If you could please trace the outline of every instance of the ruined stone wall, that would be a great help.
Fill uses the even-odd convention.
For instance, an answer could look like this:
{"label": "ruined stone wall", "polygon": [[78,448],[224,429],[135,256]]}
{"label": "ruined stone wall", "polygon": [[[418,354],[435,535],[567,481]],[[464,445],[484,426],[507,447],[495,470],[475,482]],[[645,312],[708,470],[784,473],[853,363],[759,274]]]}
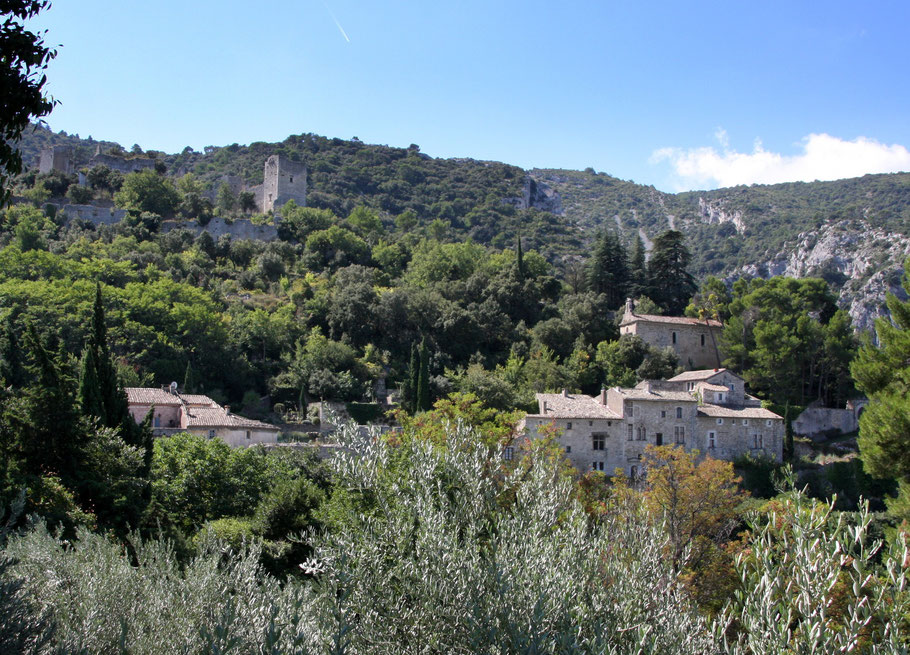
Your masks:
{"label": "ruined stone wall", "polygon": [[95,225],[112,225],[120,222],[127,214],[126,210],[106,207],[99,207],[91,205],[83,205],[67,204],[58,209],[58,214],[65,217],[65,225],[74,220],[81,220],[89,222]]}
{"label": "ruined stone wall", "polygon": [[155,159],[137,157],[129,159],[112,155],[99,153],[94,155],[89,162],[89,168],[99,165],[107,166],[110,169],[119,171],[124,174],[127,174],[155,167]]}
{"label": "ruined stone wall", "polygon": [[205,227],[201,226],[195,221],[177,221],[173,220],[163,221],[160,228],[161,233],[169,232],[175,229],[186,229],[197,235],[207,231],[215,240],[224,235],[229,235],[234,239],[245,239],[261,241],[275,241],[278,237],[277,228],[273,225],[255,225],[248,219],[237,219],[230,223],[221,218],[213,218]]}
{"label": "ruined stone wall", "polygon": [[47,174],[55,170],[66,174],[70,174],[74,172],[74,154],[72,146],[55,146],[43,149],[40,154],[38,168],[40,174]]}

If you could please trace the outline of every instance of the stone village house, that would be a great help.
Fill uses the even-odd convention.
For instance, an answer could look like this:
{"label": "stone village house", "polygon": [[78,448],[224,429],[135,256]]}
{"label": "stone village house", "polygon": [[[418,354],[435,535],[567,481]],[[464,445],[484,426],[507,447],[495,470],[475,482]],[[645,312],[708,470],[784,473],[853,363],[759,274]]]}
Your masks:
{"label": "stone village house", "polygon": [[661,348],[671,347],[677,354],[679,363],[685,369],[703,369],[717,367],[721,365],[718,345],[723,326],[719,321],[708,319],[703,320],[694,318],[639,314],[634,313],[632,300],[628,298],[620,325],[620,334],[630,334],[639,336],[642,340],[650,345]]}
{"label": "stone village house", "polygon": [[[725,368],[684,372],[668,380],[646,380],[631,388],[611,388],[594,397],[581,394],[537,394],[539,413],[527,415],[518,426],[528,438],[537,438],[541,430],[552,424],[562,432],[558,439],[572,465],[581,473],[592,470],[611,474],[618,468],[633,477],[641,473],[641,459],[647,445],[678,445],[716,459],[733,460],[742,454],[782,461],[784,433],[783,417],[761,407],[759,399],[745,393],[743,379]],[[514,452],[507,448],[503,457],[510,458]]]}
{"label": "stone village house", "polygon": [[233,414],[228,406],[222,407],[206,395],[184,394],[177,392],[176,384],[167,389],[151,388],[126,388],[129,412],[137,423],[141,422],[154,407],[152,425],[154,436],[165,436],[185,432],[208,438],[219,438],[232,447],[244,447],[256,444],[278,443],[279,428],[263,422]]}

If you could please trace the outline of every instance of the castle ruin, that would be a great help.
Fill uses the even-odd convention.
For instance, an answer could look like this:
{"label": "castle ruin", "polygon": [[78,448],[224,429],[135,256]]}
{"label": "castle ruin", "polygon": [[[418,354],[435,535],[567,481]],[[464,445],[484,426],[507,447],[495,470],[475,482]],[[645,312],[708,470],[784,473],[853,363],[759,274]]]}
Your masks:
{"label": "castle ruin", "polygon": [[264,165],[264,181],[260,191],[257,187],[257,204],[262,212],[272,211],[291,200],[302,206],[306,204],[307,170],[305,163],[293,161],[281,155],[276,154],[269,156]]}
{"label": "castle ruin", "polygon": [[72,146],[55,146],[44,148],[40,153],[38,169],[40,174],[47,174],[53,171],[59,171],[65,174],[71,174],[75,171],[74,162],[74,152]]}

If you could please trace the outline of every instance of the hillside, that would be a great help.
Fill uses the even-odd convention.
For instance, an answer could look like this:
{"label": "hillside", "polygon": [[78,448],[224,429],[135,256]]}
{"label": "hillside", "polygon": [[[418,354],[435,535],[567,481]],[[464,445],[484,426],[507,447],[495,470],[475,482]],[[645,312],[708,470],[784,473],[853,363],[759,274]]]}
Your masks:
{"label": "hillside", "polygon": [[[535,249],[560,268],[585,257],[594,234],[605,226],[617,227],[629,246],[637,233],[648,244],[657,234],[672,227],[685,233],[693,256],[693,271],[699,278],[710,274],[727,278],[781,274],[822,276],[839,292],[841,305],[850,309],[857,326],[867,327],[882,307],[885,291],[899,292],[900,264],[910,253],[910,174],[872,175],[840,181],[743,186],[707,191],[670,194],[593,171],[538,169],[527,171],[506,164],[465,159],[436,159],[421,153],[415,144],[403,149],[301,133],[276,143],[206,147],[202,153],[188,148],[178,154],[144,153],[162,160],[172,176],[193,173],[213,190],[227,175],[251,184],[261,183],[264,160],[275,153],[309,165],[307,205],[328,209],[342,217],[361,204],[376,210],[388,226],[403,212],[412,212],[419,228],[433,224],[437,234],[501,248],[513,245],[520,234],[527,249]],[[103,151],[117,145],[40,129],[25,134],[22,145],[26,163],[36,164],[41,147],[66,144],[74,147],[77,166],[86,162],[98,145]]]}

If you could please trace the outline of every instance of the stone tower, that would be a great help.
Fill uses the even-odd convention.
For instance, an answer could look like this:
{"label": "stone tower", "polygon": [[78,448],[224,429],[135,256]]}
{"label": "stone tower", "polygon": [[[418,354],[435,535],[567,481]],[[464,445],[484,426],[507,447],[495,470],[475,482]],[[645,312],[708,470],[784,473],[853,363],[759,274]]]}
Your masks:
{"label": "stone tower", "polygon": [[290,200],[294,200],[298,205],[304,206],[306,202],[307,174],[307,169],[304,163],[292,161],[281,155],[272,155],[266,160],[264,168],[264,180],[260,205],[261,211],[266,212],[277,209]]}
{"label": "stone tower", "polygon": [[55,170],[66,174],[70,174],[74,172],[74,168],[73,157],[74,155],[72,146],[53,146],[42,150],[40,154],[39,163],[39,173],[46,174]]}

